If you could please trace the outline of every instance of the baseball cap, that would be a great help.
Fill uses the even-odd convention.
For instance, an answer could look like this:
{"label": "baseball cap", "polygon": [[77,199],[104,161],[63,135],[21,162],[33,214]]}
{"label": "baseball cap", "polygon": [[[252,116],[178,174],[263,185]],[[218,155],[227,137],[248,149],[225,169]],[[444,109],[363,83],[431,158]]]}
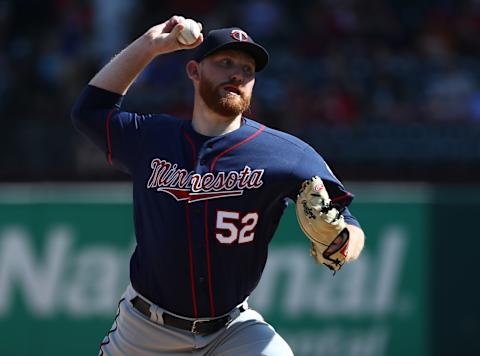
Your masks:
{"label": "baseball cap", "polygon": [[269,59],[269,55],[266,49],[257,43],[243,30],[237,27],[210,30],[201,45],[197,49],[193,58],[198,62],[199,62],[208,56],[220,50],[227,49],[232,49],[242,51],[250,55],[255,60],[255,71],[258,72],[262,70],[267,64]]}

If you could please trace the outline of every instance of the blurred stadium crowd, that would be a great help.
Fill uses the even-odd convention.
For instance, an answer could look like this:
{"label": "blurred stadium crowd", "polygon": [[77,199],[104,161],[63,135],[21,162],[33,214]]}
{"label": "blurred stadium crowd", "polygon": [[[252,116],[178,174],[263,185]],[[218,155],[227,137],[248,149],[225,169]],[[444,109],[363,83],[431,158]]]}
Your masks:
{"label": "blurred stadium crowd", "polygon": [[[94,148],[74,131],[69,121],[69,112],[75,98],[94,73],[117,52],[149,27],[177,13],[203,21],[205,30],[234,25],[242,27],[271,52],[270,66],[258,76],[250,116],[268,125],[298,135],[318,149],[344,180],[384,180],[474,181],[480,177],[480,75],[480,0],[322,0],[301,2],[288,0],[200,1],[68,0],[0,0],[0,114],[2,122],[0,165],[0,181],[120,179],[126,178],[108,167]],[[184,51],[159,58],[149,66],[132,88],[125,103],[125,110],[144,112],[165,112],[189,118],[193,91],[183,69],[191,53]]]}

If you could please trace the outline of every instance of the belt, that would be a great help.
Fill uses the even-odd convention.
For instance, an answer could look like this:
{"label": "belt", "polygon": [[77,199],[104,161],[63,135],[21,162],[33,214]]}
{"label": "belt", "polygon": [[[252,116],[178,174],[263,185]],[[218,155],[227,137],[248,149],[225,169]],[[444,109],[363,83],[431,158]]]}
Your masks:
{"label": "belt", "polygon": [[[165,325],[192,332],[196,334],[205,335],[211,334],[221,329],[233,320],[232,313],[224,316],[213,319],[199,319],[191,320],[182,318],[164,311],[162,312],[163,324]],[[150,303],[138,296],[136,296],[131,301],[133,307],[148,318],[151,319]],[[245,311],[243,305],[237,308],[241,312]]]}

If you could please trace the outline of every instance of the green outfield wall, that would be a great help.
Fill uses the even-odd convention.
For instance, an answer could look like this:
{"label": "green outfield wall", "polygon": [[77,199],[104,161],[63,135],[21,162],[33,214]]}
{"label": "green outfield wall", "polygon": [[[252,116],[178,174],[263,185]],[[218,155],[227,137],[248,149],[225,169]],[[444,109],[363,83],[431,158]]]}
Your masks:
{"label": "green outfield wall", "polygon": [[[431,254],[434,196],[430,187],[415,185],[353,185],[348,185],[357,195],[352,211],[362,224],[367,236],[365,252],[358,261],[347,266],[334,276],[326,268],[315,265],[309,254],[307,241],[299,230],[293,208],[289,208],[271,245],[269,259],[260,285],[251,297],[251,302],[291,345],[296,355],[361,356],[422,356],[432,354],[432,258]],[[127,185],[0,185],[0,355],[96,355],[100,342],[112,323],[118,299],[127,284],[129,256],[134,246],[130,190]]]}

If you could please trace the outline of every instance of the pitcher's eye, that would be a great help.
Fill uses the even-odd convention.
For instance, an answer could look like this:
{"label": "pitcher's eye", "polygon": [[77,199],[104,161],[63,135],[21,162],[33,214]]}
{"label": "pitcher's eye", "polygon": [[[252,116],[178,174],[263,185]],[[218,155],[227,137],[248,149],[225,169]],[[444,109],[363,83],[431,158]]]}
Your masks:
{"label": "pitcher's eye", "polygon": [[246,74],[251,75],[254,73],[254,70],[252,66],[248,65],[244,65],[243,68],[243,70]]}
{"label": "pitcher's eye", "polygon": [[231,59],[227,58],[223,58],[221,61],[222,66],[227,67],[231,67],[232,63]]}

